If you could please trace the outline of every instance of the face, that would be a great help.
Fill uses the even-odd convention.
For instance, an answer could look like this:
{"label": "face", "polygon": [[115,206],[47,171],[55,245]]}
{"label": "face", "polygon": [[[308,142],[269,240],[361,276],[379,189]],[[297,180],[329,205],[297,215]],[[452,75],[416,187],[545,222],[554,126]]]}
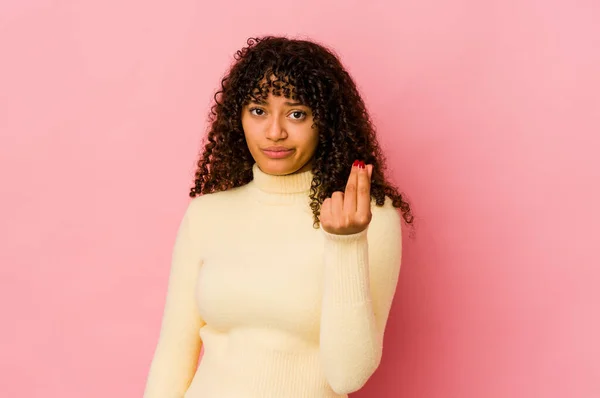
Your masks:
{"label": "face", "polygon": [[243,108],[241,120],[248,148],[259,167],[265,173],[275,175],[286,175],[310,170],[312,159],[318,143],[318,130],[312,127],[313,123],[313,116],[310,108],[283,96],[274,96],[270,93],[264,103],[251,102]]}

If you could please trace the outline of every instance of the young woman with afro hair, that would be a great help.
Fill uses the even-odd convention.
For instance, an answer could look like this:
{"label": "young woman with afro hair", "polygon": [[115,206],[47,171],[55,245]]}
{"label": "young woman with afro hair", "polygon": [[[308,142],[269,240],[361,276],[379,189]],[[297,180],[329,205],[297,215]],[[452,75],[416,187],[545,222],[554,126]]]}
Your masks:
{"label": "young woman with afro hair", "polygon": [[250,38],[223,79],[211,109],[209,134],[197,166],[189,204],[177,232],[159,338],[146,383],[144,398],[340,398],[361,388],[381,363],[384,333],[399,274],[401,259],[401,223],[412,224],[411,207],[385,176],[385,163],[369,114],[353,80],[332,51],[312,41],[277,37]]}

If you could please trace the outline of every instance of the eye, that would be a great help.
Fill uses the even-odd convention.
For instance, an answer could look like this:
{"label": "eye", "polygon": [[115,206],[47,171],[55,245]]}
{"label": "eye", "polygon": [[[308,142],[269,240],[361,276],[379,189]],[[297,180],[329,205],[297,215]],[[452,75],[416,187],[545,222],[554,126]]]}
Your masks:
{"label": "eye", "polygon": [[294,120],[303,120],[305,117],[306,119],[306,112],[300,111],[295,111],[290,114]]}
{"label": "eye", "polygon": [[265,115],[264,114],[264,110],[260,108],[250,108],[249,111],[252,115],[259,116]]}

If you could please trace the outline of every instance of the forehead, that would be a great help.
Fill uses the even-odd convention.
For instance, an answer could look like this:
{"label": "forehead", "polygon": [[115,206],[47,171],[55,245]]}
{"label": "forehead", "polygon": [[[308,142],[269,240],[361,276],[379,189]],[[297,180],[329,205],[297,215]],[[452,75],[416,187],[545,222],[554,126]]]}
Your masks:
{"label": "forehead", "polygon": [[262,103],[262,102],[272,101],[297,103],[304,102],[298,96],[295,79],[286,75],[278,76],[272,73],[269,73],[255,83],[245,99],[245,103],[252,102]]}
{"label": "forehead", "polygon": [[261,97],[254,99],[249,99],[248,103],[254,103],[264,105],[289,106],[307,106],[307,105],[297,100],[290,98],[288,98],[282,95],[278,96],[274,95],[270,91],[266,98]]}

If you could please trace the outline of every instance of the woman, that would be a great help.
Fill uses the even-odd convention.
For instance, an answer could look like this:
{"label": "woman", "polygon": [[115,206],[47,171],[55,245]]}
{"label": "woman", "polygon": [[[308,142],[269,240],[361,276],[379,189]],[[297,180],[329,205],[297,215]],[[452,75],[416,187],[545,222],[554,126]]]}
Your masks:
{"label": "woman", "polygon": [[[160,335],[147,381],[144,398],[295,398],[340,398],[361,388],[380,364],[383,335],[399,274],[401,255],[401,218],[396,208],[400,208],[406,224],[413,222],[409,206],[384,176],[385,165],[368,113],[352,79],[332,53],[314,42],[275,37],[248,40],[248,46],[236,53],[236,61],[222,83],[211,111],[211,127],[190,194],[193,198],[184,215],[176,238]],[[205,351],[197,368],[201,344]]]}

